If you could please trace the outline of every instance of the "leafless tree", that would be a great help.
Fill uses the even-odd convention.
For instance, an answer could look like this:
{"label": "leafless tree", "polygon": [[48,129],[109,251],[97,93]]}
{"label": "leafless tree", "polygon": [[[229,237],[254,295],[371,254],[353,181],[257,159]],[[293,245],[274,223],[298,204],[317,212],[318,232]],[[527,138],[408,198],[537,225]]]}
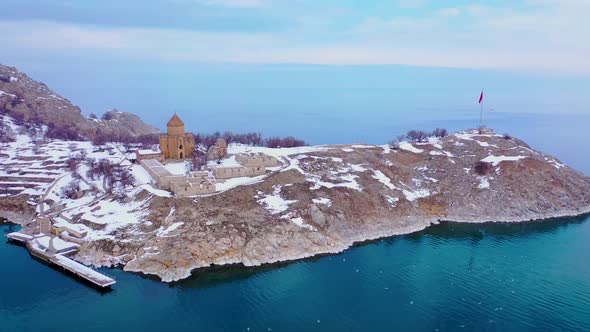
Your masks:
{"label": "leafless tree", "polygon": [[77,158],[73,156],[70,156],[66,161],[66,165],[68,169],[72,172],[74,172],[77,170],[80,160]]}
{"label": "leafless tree", "polygon": [[191,167],[193,171],[199,171],[203,169],[206,166],[207,162],[206,157],[203,155],[194,155],[192,159],[191,160]]}
{"label": "leafless tree", "polygon": [[70,199],[74,198],[79,191],[80,191],[80,181],[78,180],[72,180],[69,184],[62,188],[61,193],[63,198],[64,197]]}
{"label": "leafless tree", "polygon": [[428,135],[425,131],[417,130],[410,130],[406,135],[409,140],[417,142],[421,142],[425,140],[428,136]]}
{"label": "leafless tree", "polygon": [[446,129],[442,128],[436,128],[432,133],[432,135],[436,137],[443,138],[447,136],[448,135],[448,131]]}
{"label": "leafless tree", "polygon": [[222,137],[226,142],[229,146],[229,144],[235,142],[236,135],[233,132],[229,131],[225,131],[222,136]]}

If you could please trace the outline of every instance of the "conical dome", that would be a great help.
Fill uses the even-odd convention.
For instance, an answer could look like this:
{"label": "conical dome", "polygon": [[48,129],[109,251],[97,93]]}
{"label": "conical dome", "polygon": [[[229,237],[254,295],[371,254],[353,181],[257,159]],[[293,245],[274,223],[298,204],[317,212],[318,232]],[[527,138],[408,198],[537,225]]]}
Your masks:
{"label": "conical dome", "polygon": [[184,122],[180,119],[176,113],[175,113],[168,122],[167,125],[168,127],[173,126],[184,126]]}

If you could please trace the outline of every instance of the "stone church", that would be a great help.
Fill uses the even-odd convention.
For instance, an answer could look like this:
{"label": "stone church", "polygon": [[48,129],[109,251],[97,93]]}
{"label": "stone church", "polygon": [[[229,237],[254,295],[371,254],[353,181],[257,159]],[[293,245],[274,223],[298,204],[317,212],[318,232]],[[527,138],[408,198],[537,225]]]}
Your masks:
{"label": "stone church", "polygon": [[194,136],[190,133],[185,133],[185,125],[175,112],[167,124],[167,133],[160,136],[160,150],[164,159],[187,159],[192,157],[195,146]]}

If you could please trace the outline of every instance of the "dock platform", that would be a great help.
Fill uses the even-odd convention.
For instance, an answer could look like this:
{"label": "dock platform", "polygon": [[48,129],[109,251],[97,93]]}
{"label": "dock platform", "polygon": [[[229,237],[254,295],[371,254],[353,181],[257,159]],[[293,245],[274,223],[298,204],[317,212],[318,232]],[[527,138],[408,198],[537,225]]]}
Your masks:
{"label": "dock platform", "polygon": [[53,248],[54,251],[48,250],[47,244],[49,241],[46,235],[41,234],[37,235],[30,235],[18,232],[14,232],[6,235],[9,240],[17,242],[26,245],[31,255],[48,263],[54,264],[75,275],[99,287],[104,288],[109,287],[117,282],[115,280],[98,272],[63,255],[77,250],[77,244],[68,245],[68,243],[60,239],[63,243],[60,242],[58,248]]}

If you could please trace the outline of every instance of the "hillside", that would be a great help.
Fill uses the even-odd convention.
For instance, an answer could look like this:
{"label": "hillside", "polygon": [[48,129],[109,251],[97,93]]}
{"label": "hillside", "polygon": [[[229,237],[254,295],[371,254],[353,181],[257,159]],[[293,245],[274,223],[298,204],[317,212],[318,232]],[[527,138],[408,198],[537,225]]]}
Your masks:
{"label": "hillside", "polygon": [[[17,135],[15,142],[0,144],[3,183],[11,188],[2,193],[0,214],[24,225],[23,232],[38,233],[38,226],[31,222],[36,212],[43,211],[54,217],[58,225],[87,234],[74,258],[83,263],[98,266],[123,266],[125,270],[157,275],[166,282],[188,277],[194,269],[216,265],[240,263],[249,266],[303,258],[319,254],[340,252],[357,242],[418,231],[441,221],[474,222],[519,222],[582,214],[590,212],[590,178],[572,169],[553,157],[532,149],[519,139],[475,131],[458,132],[443,138],[430,138],[422,142],[402,142],[396,150],[389,146],[355,145],[337,145],[276,149],[230,144],[229,155],[244,152],[256,152],[279,158],[281,166],[268,171],[265,175],[217,184],[218,193],[184,198],[174,197],[168,192],[156,188],[153,180],[142,167],[129,161],[132,157],[115,143],[99,149],[85,142],[50,140],[37,146],[26,134]],[[66,168],[71,154],[83,154],[87,160],[106,159],[129,170],[135,177],[134,183],[118,195],[107,193],[102,177],[90,178],[88,161]],[[82,182],[80,193],[72,198],[63,198],[63,191],[75,177]],[[1,120],[19,133],[19,128],[9,117]]]}
{"label": "hillside", "polygon": [[26,122],[47,125],[58,130],[70,132],[76,134],[82,138],[91,139],[100,133],[117,137],[124,136],[137,136],[158,133],[158,129],[146,124],[137,116],[129,113],[112,110],[106,113],[102,119],[90,119],[83,115],[79,107],[74,105],[67,99],[54,92],[43,83],[34,80],[25,74],[12,67],[5,66],[0,64],[0,111],[8,114],[15,119],[21,119]]}

